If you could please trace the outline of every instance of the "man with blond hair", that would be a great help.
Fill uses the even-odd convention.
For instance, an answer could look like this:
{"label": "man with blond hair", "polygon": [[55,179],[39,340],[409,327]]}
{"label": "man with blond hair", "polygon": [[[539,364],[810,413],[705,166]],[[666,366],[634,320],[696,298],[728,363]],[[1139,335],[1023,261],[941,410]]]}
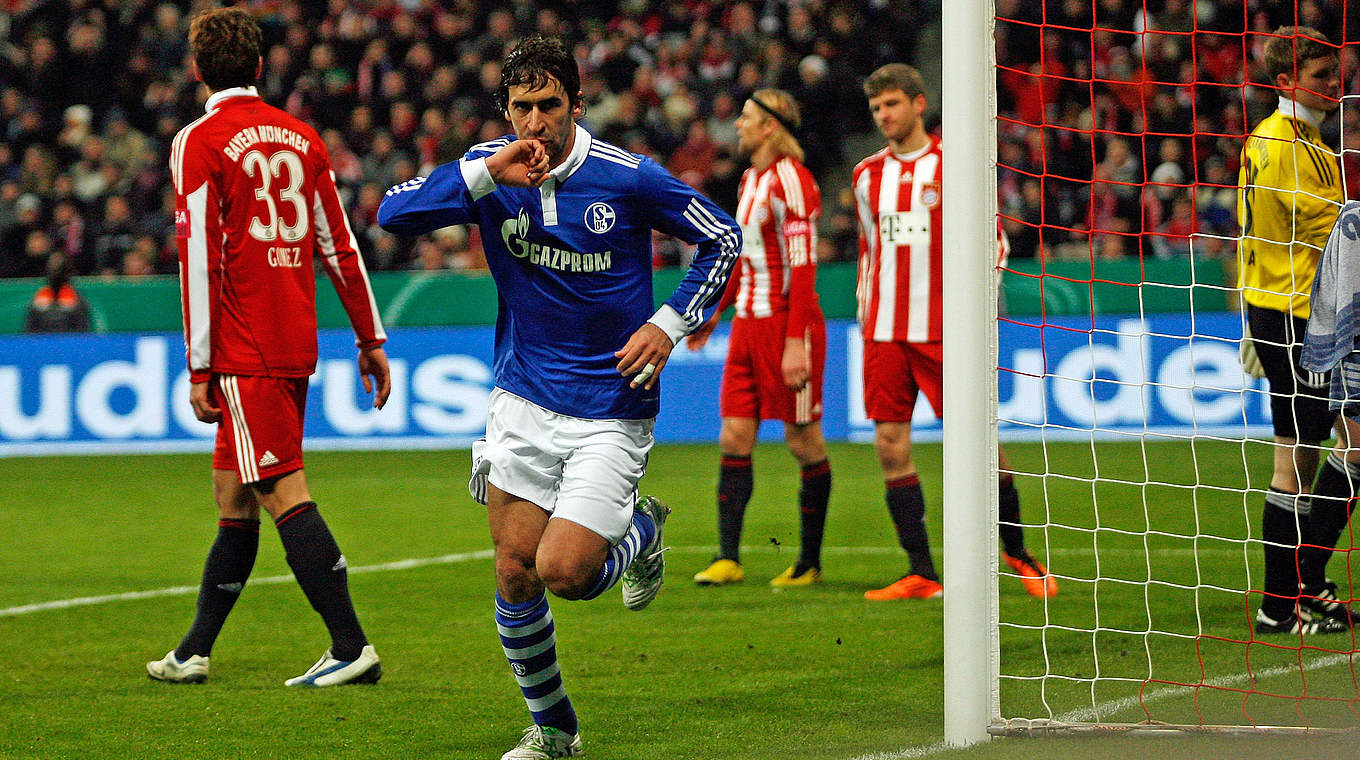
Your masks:
{"label": "man with blond hair", "polygon": [[802,161],[805,152],[794,135],[800,123],[799,105],[787,92],[766,88],[750,95],[736,121],[739,151],[752,162],[742,177],[736,218],[743,231],[744,244],[737,274],[732,279],[715,316],[689,338],[689,349],[699,350],[713,331],[720,313],[729,305],[736,305],[721,389],[721,461],[718,490],[719,554],[694,580],[701,585],[726,585],[744,579],[739,552],[744,513],[753,489],[752,453],[762,419],[782,420],[787,447],[800,466],[800,553],[795,563],[769,582],[776,587],[806,587],[822,581],[821,547],[831,484],[831,470],[821,426],[826,327],[815,289],[816,261],[816,223],[822,207],[818,185]]}

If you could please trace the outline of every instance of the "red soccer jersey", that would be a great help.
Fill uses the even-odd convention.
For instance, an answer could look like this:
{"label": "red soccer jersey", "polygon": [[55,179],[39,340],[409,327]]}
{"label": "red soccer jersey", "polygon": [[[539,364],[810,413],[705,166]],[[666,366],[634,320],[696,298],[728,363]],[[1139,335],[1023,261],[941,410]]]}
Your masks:
{"label": "red soccer jersey", "polygon": [[939,141],[933,136],[925,147],[910,155],[896,155],[887,147],[863,160],[853,170],[852,181],[859,219],[858,315],[865,341],[939,342],[942,338],[942,273],[941,154]]}
{"label": "red soccer jersey", "polygon": [[211,373],[277,377],[306,377],[314,371],[317,357],[314,254],[319,254],[354,328],[360,348],[380,346],[386,338],[361,257],[340,200],[324,143],[310,126],[263,102],[252,87],[219,91],[207,100],[206,114],[176,134],[169,163],[176,192],[176,224],[187,357],[193,382],[207,381]]}
{"label": "red soccer jersey", "polygon": [[816,239],[816,222],[821,210],[821,200],[818,186],[807,168],[791,157],[784,155],[763,170],[748,167],[742,179],[736,218],[743,232],[743,248],[735,277],[737,318],[767,317],[789,311],[787,336],[802,337],[805,328],[820,312],[815,293]]}

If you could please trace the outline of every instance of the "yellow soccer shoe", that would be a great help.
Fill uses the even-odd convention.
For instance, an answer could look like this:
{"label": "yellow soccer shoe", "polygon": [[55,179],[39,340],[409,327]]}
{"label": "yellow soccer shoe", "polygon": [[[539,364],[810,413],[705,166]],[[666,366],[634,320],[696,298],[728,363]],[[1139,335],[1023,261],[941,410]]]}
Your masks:
{"label": "yellow soccer shoe", "polygon": [[700,586],[725,585],[741,582],[744,577],[744,571],[741,565],[732,559],[719,558],[714,560],[710,566],[695,575],[693,580]]}
{"label": "yellow soccer shoe", "polygon": [[808,587],[822,582],[822,574],[820,568],[809,566],[796,565],[788,568],[779,575],[770,580],[770,586],[778,588]]}

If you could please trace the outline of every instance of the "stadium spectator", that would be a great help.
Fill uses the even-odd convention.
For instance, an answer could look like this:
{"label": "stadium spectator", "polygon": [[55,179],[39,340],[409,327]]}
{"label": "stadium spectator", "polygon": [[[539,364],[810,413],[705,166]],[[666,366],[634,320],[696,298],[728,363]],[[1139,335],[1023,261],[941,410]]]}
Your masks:
{"label": "stadium spectator", "polygon": [[88,227],[78,204],[70,198],[64,198],[55,204],[49,234],[56,249],[60,251],[76,272],[87,274],[93,270],[94,259]]}
{"label": "stadium spectator", "polygon": [[[1339,106],[1340,75],[1338,54],[1327,38],[1314,28],[1289,26],[1277,28],[1263,50],[1264,76],[1278,96],[1277,110],[1257,125],[1243,147],[1239,177],[1239,280],[1248,326],[1241,345],[1243,367],[1269,382],[1274,442],[1271,480],[1264,500],[1262,522],[1264,582],[1254,630],[1262,634],[1347,633],[1355,622],[1349,607],[1338,600],[1336,585],[1325,578],[1325,564],[1346,523],[1360,480],[1360,448],[1350,448],[1350,440],[1360,440],[1360,424],[1340,417],[1330,407],[1329,374],[1308,372],[1298,364],[1310,309],[1310,295],[1318,261],[1344,199],[1339,164],[1318,128],[1324,118]],[[1338,433],[1336,448],[1319,471],[1320,443],[1331,437],[1334,425]],[[1301,539],[1318,550],[1300,548]]]}
{"label": "stadium spectator", "polygon": [[119,272],[126,277],[138,277],[151,275],[156,273],[156,264],[159,258],[157,245],[155,239],[147,235],[142,235],[135,238],[132,248],[124,251]]}
{"label": "stadium spectator", "polygon": [[740,542],[745,511],[753,489],[752,454],[761,420],[782,420],[787,448],[800,466],[800,554],[795,563],[769,582],[774,587],[803,587],[822,582],[821,548],[832,478],[821,422],[826,328],[815,289],[817,242],[816,224],[821,211],[820,189],[802,160],[805,154],[795,135],[800,125],[799,104],[785,90],[763,89],[750,94],[737,120],[738,148],[751,164],[742,177],[737,217],[745,230],[759,230],[760,240],[748,242],[716,311],[686,342],[691,352],[703,348],[726,307],[736,304],[721,385],[720,463],[717,504],[720,547],[717,557],[693,577],[699,585],[725,585],[741,581]]}
{"label": "stadium spectator", "polygon": [[[44,256],[51,250],[51,243],[45,231],[42,202],[38,197],[30,192],[18,196],[15,202],[14,222],[0,234],[0,277],[34,277],[42,275],[46,263],[42,260],[34,261],[29,251]],[[40,240],[33,237],[40,234]]]}
{"label": "stadium spectator", "polygon": [[815,175],[821,175],[843,160],[841,147],[843,140],[839,83],[830,79],[830,68],[825,58],[816,54],[808,54],[798,64],[798,84],[793,94],[807,116],[803,127],[800,131],[800,142],[804,142],[808,168]]}
{"label": "stadium spectator", "polygon": [[[888,586],[864,592],[866,600],[932,599],[944,591],[932,559],[924,518],[925,500],[912,453],[911,422],[918,396],[924,393],[937,417],[943,417],[943,220],[941,186],[943,167],[940,141],[927,133],[922,119],[928,107],[924,81],[917,69],[895,62],[876,69],[862,84],[872,116],[888,145],[857,164],[852,176],[852,187],[859,214],[859,314],[864,343],[863,395],[867,417],[874,421],[875,448],[885,481],[885,499],[901,546],[908,555],[909,572]],[[1044,598],[1057,594],[1057,582],[1025,548],[1018,497],[1004,451],[999,449],[999,532],[1004,548],[1003,558],[1033,596]]]}
{"label": "stadium spectator", "polygon": [[105,201],[103,217],[92,232],[94,259],[94,273],[110,273],[115,272],[127,251],[133,248],[137,230],[131,207],[126,198],[121,195],[111,195]]}
{"label": "stadium spectator", "polygon": [[[659,404],[658,376],[676,341],[700,324],[726,279],[740,245],[740,232],[729,216],[652,161],[633,157],[575,124],[582,111],[578,65],[560,39],[531,34],[506,56],[496,96],[515,133],[476,147],[462,159],[388,190],[378,218],[387,230],[417,235],[455,224],[477,223],[500,298],[495,384],[488,413],[486,438],[473,447],[472,495],[487,505],[496,557],[495,618],[505,652],[534,721],[502,760],[528,760],[579,755],[578,721],[560,675],[547,590],[567,600],[596,598],[621,580],[625,607],[639,611],[654,599],[664,579],[662,531],[668,508],[652,497],[637,498],[637,485],[644,472]],[[699,246],[694,261],[674,295],[653,314],[649,229],[658,228]],[[608,277],[584,276],[582,270],[607,269]]]}
{"label": "stadium spectator", "polygon": [[192,19],[188,36],[194,72],[207,91],[206,113],[176,135],[172,173],[191,405],[198,420],[219,426],[211,467],[220,525],[203,572],[194,622],[178,646],[145,666],[151,679],[180,683],[201,682],[208,677],[210,652],[255,563],[261,508],[273,518],[293,574],[330,634],[332,644],[312,667],[286,685],[318,687],[378,681],[382,667],[357,618],[349,594],[345,559],[311,496],[302,461],[302,426],[308,380],[317,363],[314,255],[320,255],[355,332],[359,349],[358,375],[380,409],[391,391],[384,333],[361,259],[351,238],[322,140],[312,127],[262,102],[254,85],[261,67],[262,31],[250,15],[237,7],[202,11]]}
{"label": "stadium spectator", "polygon": [[47,260],[46,270],[47,280],[32,297],[27,309],[25,321],[25,333],[35,333],[84,332],[90,330],[90,308],[88,303],[70,282],[74,270],[67,258],[62,253],[54,253]]}

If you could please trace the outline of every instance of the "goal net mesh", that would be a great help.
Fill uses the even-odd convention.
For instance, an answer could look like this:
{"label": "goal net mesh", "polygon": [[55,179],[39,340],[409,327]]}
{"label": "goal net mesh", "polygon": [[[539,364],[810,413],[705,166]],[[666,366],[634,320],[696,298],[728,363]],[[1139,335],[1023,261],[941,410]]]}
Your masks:
{"label": "goal net mesh", "polygon": [[[1000,730],[1021,731],[1145,725],[1339,728],[1360,725],[1360,682],[1355,635],[1258,634],[1253,625],[1263,594],[1262,513],[1274,455],[1268,385],[1242,373],[1237,357],[1245,317],[1239,308],[1237,183],[1244,137],[1277,107],[1279,90],[1264,86],[1262,47],[1280,26],[1307,25],[1324,32],[1341,53],[1342,93],[1357,93],[1356,10],[1340,0],[1274,3],[1195,0],[996,0],[999,210],[1012,247],[1000,276],[1009,310],[998,319],[999,432],[1022,503],[1027,544],[1059,581],[1059,594],[1047,600],[1028,597],[1004,563],[1000,580]],[[1349,197],[1360,197],[1360,100],[1343,96],[1342,107],[1321,126]],[[1342,600],[1356,597],[1352,530],[1348,525],[1327,568]]]}

